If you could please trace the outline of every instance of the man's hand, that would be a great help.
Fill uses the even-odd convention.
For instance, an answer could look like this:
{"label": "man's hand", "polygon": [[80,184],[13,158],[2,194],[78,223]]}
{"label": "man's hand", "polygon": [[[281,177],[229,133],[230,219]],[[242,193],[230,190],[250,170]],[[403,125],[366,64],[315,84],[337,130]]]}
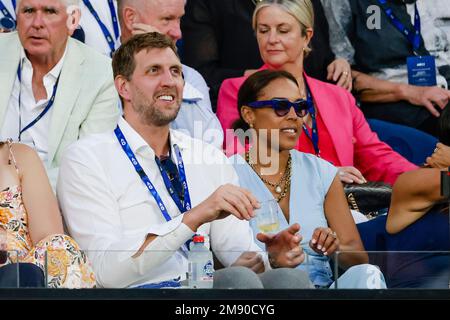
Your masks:
{"label": "man's hand", "polygon": [[134,23],[132,26],[132,34],[135,35],[153,32],[156,32],[161,33],[158,29],[150,25],[146,24],[138,23]]}
{"label": "man's hand", "polygon": [[426,161],[426,165],[433,168],[444,169],[450,167],[450,147],[445,145],[441,143],[437,143],[436,147],[433,154],[429,157],[427,157]]}
{"label": "man's hand", "polygon": [[334,232],[329,228],[325,228],[319,227],[321,228],[316,228],[311,239],[309,244],[312,249],[317,253],[322,255],[331,256],[337,251],[339,250],[340,243],[335,232]]}
{"label": "man's hand", "polygon": [[237,261],[231,265],[234,266],[241,266],[249,268],[255,272],[256,273],[263,273],[265,270],[264,262],[262,256],[259,254],[255,252],[245,252],[236,260]]}
{"label": "man's hand", "polygon": [[350,166],[346,166],[348,167],[338,167],[338,175],[342,183],[355,183],[360,184],[365,183],[367,182],[360,171],[354,167]]}
{"label": "man's hand", "polygon": [[204,201],[194,208],[184,214],[183,222],[195,232],[201,224],[224,218],[231,214],[241,220],[249,220],[255,216],[254,209],[259,208],[260,206],[258,200],[246,189],[231,184],[227,184],[220,187]]}
{"label": "man's hand", "polygon": [[300,225],[297,223],[274,235],[270,234],[258,233],[257,238],[259,241],[265,243],[267,251],[269,255],[269,260],[273,268],[284,267],[294,268],[303,262],[305,258],[303,251],[300,245],[302,238],[298,233],[300,229]]}
{"label": "man's hand", "polygon": [[352,78],[351,67],[347,60],[343,59],[344,58],[339,58],[330,63],[327,68],[327,80],[335,82],[339,86],[344,88],[349,91],[353,90],[352,89]]}
{"label": "man's hand", "polygon": [[408,85],[403,85],[403,92],[404,100],[406,100],[412,104],[422,106],[428,110],[432,114],[436,117],[439,117],[440,113],[439,111],[445,108],[448,103],[450,99],[450,91],[436,86],[431,87],[427,87]]}

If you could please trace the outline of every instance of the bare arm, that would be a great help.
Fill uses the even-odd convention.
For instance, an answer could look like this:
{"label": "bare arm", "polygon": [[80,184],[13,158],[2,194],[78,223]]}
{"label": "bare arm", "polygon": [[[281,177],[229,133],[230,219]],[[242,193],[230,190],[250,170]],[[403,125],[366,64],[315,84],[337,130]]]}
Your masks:
{"label": "bare arm", "polygon": [[356,71],[352,71],[352,75],[354,80],[354,88],[362,101],[372,103],[383,103],[401,101],[406,101],[414,105],[421,106],[425,108],[437,118],[439,115],[439,110],[444,109],[449,101],[450,99],[450,91],[436,86],[430,87],[415,86],[403,83],[399,83],[378,79],[372,76]]}
{"label": "bare arm", "polygon": [[21,184],[22,188],[24,205],[27,211],[29,227],[31,239],[34,245],[46,237],[53,234],[64,234],[61,216],[56,198],[50,185],[49,181],[42,163],[36,152],[27,146],[18,144],[13,144],[13,150],[21,176]]}
{"label": "bare arm", "polygon": [[340,253],[338,261],[339,265],[344,268],[348,268],[354,265],[366,263],[368,262],[368,257],[366,253],[362,242],[353,219],[349,210],[342,185],[338,177],[336,176],[333,181],[325,198],[324,207],[326,217],[329,227],[336,233],[339,240],[339,245],[336,251],[342,251],[357,252],[359,253],[348,254]]}
{"label": "bare arm", "polygon": [[416,221],[424,215],[438,202],[444,200],[440,193],[440,169],[418,169],[418,170],[407,172],[400,176],[394,185],[389,213],[387,218],[386,229],[388,233],[398,233],[409,225]]}
{"label": "bare arm", "polygon": [[402,88],[402,84],[389,81],[383,80],[377,78],[358,71],[352,70],[352,76],[354,80],[354,84],[353,88],[358,94],[362,101],[367,102],[378,102],[382,103],[389,102],[399,101],[404,99],[404,94]]}

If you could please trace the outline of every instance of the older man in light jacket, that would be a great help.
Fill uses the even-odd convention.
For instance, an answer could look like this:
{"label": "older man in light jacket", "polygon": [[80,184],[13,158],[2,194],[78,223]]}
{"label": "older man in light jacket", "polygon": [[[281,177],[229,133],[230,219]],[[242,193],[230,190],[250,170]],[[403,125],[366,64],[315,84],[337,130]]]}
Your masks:
{"label": "older man in light jacket", "polygon": [[67,146],[87,133],[103,132],[114,128],[119,117],[118,98],[114,85],[110,59],[101,55],[79,42],[70,38],[80,19],[80,13],[77,0],[22,0],[17,2],[17,32],[0,35],[0,48],[2,55],[0,62],[0,87],[3,93],[0,97],[0,141],[9,138],[29,145],[35,148],[46,167],[51,183],[55,187],[61,156]]}

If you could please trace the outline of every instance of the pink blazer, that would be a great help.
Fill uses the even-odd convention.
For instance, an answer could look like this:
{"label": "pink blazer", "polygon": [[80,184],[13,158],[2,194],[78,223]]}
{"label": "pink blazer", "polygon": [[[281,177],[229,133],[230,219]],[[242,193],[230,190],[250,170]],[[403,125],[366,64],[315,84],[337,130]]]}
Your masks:
{"label": "pink blazer", "polygon": [[[418,167],[413,164],[394,151],[386,144],[378,139],[377,135],[370,128],[363,114],[356,105],[354,97],[345,89],[309,77],[305,75],[315,103],[330,134],[338,157],[342,166],[353,166],[360,170],[369,181],[382,181],[393,184],[399,175],[406,171],[413,170]],[[239,117],[237,106],[237,96],[239,88],[247,77],[240,77],[225,80],[220,88],[217,107],[217,115],[225,133],[225,149],[231,143],[235,143],[230,131],[226,132]],[[234,151],[242,151],[242,148]]]}

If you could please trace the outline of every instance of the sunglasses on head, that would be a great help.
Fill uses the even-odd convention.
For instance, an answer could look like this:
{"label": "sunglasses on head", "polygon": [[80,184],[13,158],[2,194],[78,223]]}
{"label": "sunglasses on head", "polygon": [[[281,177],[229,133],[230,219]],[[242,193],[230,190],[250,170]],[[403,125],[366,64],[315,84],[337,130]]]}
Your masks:
{"label": "sunglasses on head", "polygon": [[248,103],[248,106],[252,108],[261,108],[270,107],[273,109],[277,116],[282,117],[287,115],[290,111],[291,107],[293,107],[297,116],[300,117],[304,117],[308,112],[308,105],[307,100],[300,99],[292,102],[287,99],[274,98],[270,100],[258,101]]}

